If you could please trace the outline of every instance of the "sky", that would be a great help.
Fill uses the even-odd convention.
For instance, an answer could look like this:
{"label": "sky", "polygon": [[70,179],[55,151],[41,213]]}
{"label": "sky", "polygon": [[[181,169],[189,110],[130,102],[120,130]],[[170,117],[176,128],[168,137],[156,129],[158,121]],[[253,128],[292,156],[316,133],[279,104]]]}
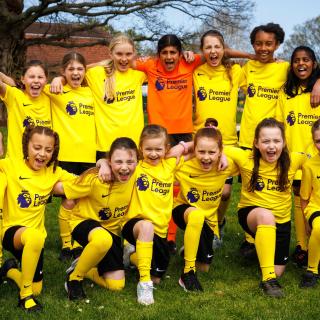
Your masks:
{"label": "sky", "polygon": [[306,21],[316,17],[320,15],[320,0],[255,0],[256,8],[254,13],[253,26],[267,23],[272,22],[279,23],[283,28],[286,33],[286,39],[288,39],[288,36],[293,32],[293,28],[295,25],[302,24]]}

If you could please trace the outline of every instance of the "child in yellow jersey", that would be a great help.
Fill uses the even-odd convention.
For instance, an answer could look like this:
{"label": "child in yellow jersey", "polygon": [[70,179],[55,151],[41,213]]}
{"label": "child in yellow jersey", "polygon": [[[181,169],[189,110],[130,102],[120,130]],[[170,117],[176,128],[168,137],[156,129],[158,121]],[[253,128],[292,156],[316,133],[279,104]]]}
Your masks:
{"label": "child in yellow jersey", "polygon": [[[196,109],[194,121],[194,132],[203,127],[207,118],[213,118],[218,121],[223,139],[224,145],[236,145],[238,141],[236,130],[236,118],[238,98],[238,92],[241,73],[241,67],[236,64],[232,65],[230,60],[225,56],[225,46],[224,39],[221,33],[215,30],[210,30],[202,35],[200,42],[200,48],[206,61],[206,63],[197,68],[193,74],[196,105]],[[230,199],[233,177],[227,177],[222,196],[218,212],[219,224],[222,227],[225,223],[225,214]]]}
{"label": "child in yellow jersey", "polygon": [[[285,141],[284,126],[273,118],[266,118],[259,123],[255,131],[253,151],[231,148],[232,158],[239,168],[242,178],[242,185],[240,201],[238,205],[238,213],[239,223],[246,232],[255,238],[255,244],[262,274],[261,287],[266,294],[273,297],[283,297],[283,293],[281,287],[276,278],[282,275],[288,260],[290,239],[291,191],[291,186],[295,173],[303,164],[306,159],[306,154],[292,153],[290,157]],[[227,155],[231,152],[225,149]]]}
{"label": "child in yellow jersey", "polygon": [[41,305],[33,296],[39,295],[42,289],[43,269],[43,251],[46,234],[44,223],[45,206],[51,194],[54,185],[59,181],[74,179],[71,175],[57,166],[59,147],[59,136],[49,128],[41,126],[29,126],[24,131],[22,144],[24,160],[8,158],[0,161],[0,170],[6,177],[5,184],[6,188],[3,207],[3,247],[14,255],[21,264],[21,273],[14,259],[7,260],[1,268],[1,275],[14,280],[20,289],[18,306],[27,311],[35,311],[41,309]]}
{"label": "child in yellow jersey", "polygon": [[71,217],[70,222],[73,238],[85,248],[79,258],[74,261],[68,271],[68,279],[66,283],[66,289],[70,300],[83,299],[85,294],[82,288],[82,282],[84,277],[88,278],[105,288],[112,290],[121,290],[125,283],[125,278],[123,262],[123,252],[121,242],[121,233],[120,222],[127,211],[131,197],[135,179],[132,177],[137,163],[137,147],[129,137],[117,138],[112,144],[108,156],[108,163],[114,178],[112,183],[102,183],[98,178],[96,169],[91,169],[84,173],[73,181],[57,185],[55,191],[59,188],[59,192],[65,194],[69,200],[80,198],[77,205],[78,209]]}
{"label": "child in yellow jersey", "polygon": [[19,143],[22,139],[24,129],[30,125],[38,125],[51,127],[51,115],[49,98],[42,92],[47,81],[48,72],[43,63],[38,60],[31,60],[26,65],[23,70],[21,81],[23,85],[23,90],[14,87],[14,81],[0,72],[0,98],[5,104],[7,109],[8,115],[7,123],[8,131],[7,157],[17,158],[21,160],[23,159],[21,144]]}
{"label": "child in yellow jersey", "polygon": [[215,235],[219,236],[218,219],[217,211],[222,197],[225,179],[229,176],[236,175],[238,171],[231,159],[228,159],[228,168],[223,171],[218,171],[218,166],[222,151],[222,136],[219,130],[213,128],[202,128],[197,131],[194,138],[194,148],[195,158],[185,162],[176,172],[175,177],[180,184],[180,191],[174,202],[174,209],[172,213],[174,221],[181,229],[185,230],[184,237],[184,259],[185,261],[184,270],[178,283],[187,291],[203,291],[202,287],[195,274],[196,268],[202,271],[208,271],[210,263],[212,262],[213,254],[212,242]]}
{"label": "child in yellow jersey", "polygon": [[[313,143],[310,128],[313,122],[320,118],[320,108],[312,108],[310,101],[310,94],[316,81],[320,78],[320,69],[318,65],[314,51],[310,48],[305,46],[299,46],[293,52],[291,58],[291,64],[287,80],[283,88],[280,92],[276,113],[276,119],[284,123],[286,138],[289,151],[300,152],[304,152],[311,156],[318,153]],[[296,175],[293,183],[294,201],[295,225],[297,245],[292,257],[295,263],[300,267],[307,266],[307,235],[305,229],[304,217],[301,211],[299,192],[301,180],[301,171],[299,170]]]}
{"label": "child in yellow jersey", "polygon": [[312,130],[312,135],[315,147],[318,151],[318,153],[304,164],[302,172],[301,188],[300,192],[301,200],[301,205],[304,215],[306,228],[310,237],[308,245],[308,264],[306,273],[302,277],[300,284],[300,288],[310,288],[317,285],[319,277],[318,270],[320,258],[320,249],[319,251],[320,243],[320,119],[319,119],[313,123]]}
{"label": "child in yellow jersey", "polygon": [[[95,166],[96,154],[96,141],[95,110],[94,99],[91,90],[88,86],[83,86],[86,70],[86,62],[84,58],[81,54],[74,52],[70,52],[63,57],[62,62],[62,72],[67,84],[63,86],[61,94],[54,94],[49,92],[49,87],[45,87],[45,93],[50,97],[52,113],[52,119],[53,129],[59,134],[60,140],[59,165],[64,169],[73,174],[79,175],[87,169]],[[60,234],[62,242],[62,248],[59,257],[61,261],[69,260],[72,255],[75,259],[81,252],[81,247],[75,241],[72,246],[71,232],[68,220],[75,203],[69,200],[63,199],[61,205],[59,213],[59,220]]]}
{"label": "child in yellow jersey", "polygon": [[164,159],[169,147],[169,139],[166,129],[157,125],[148,125],[143,129],[140,140],[140,150],[142,155],[142,159],[139,163],[136,169],[136,182],[128,212],[123,221],[122,235],[128,242],[136,247],[136,253],[131,256],[136,258],[136,264],[139,271],[140,279],[137,288],[138,303],[145,305],[154,304],[153,291],[153,283],[159,283],[161,278],[165,273],[169,263],[169,252],[166,239],[168,224],[170,220],[173,202],[173,190],[174,172],[183,162],[182,158],[177,166],[177,158]]}
{"label": "child in yellow jersey", "polygon": [[[121,136],[125,136],[133,139],[138,145],[140,135],[144,125],[142,90],[142,85],[146,78],[145,73],[132,69],[131,65],[135,55],[135,50],[133,41],[125,35],[120,35],[115,37],[110,41],[109,48],[111,59],[90,65],[86,73],[86,80],[93,93],[96,107],[95,112],[95,116],[97,135],[97,160],[101,158],[105,158],[105,153],[109,150],[110,146],[114,139]],[[52,90],[57,93],[62,91],[61,80],[60,76],[52,82]]]}

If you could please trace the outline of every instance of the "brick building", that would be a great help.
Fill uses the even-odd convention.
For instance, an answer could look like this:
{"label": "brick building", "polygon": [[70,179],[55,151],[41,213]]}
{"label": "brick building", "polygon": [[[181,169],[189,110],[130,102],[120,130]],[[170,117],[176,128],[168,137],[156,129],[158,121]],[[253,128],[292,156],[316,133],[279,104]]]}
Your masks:
{"label": "brick building", "polygon": [[[65,48],[56,46],[42,45],[34,45],[27,48],[27,61],[33,59],[37,59],[42,61],[48,65],[50,73],[50,78],[59,73],[59,67],[63,56],[70,51],[75,51],[80,53],[85,57],[88,64],[94,62],[105,59],[109,57],[109,52],[107,46],[103,45],[97,45],[90,47],[83,47]],[[31,38],[48,37],[48,36],[60,33],[69,28],[68,24],[37,23],[37,22],[28,27],[25,32],[25,38]],[[75,35],[63,41],[69,44],[81,44],[95,41],[97,40],[110,39],[112,36],[102,29],[94,29],[92,30],[79,32]]]}

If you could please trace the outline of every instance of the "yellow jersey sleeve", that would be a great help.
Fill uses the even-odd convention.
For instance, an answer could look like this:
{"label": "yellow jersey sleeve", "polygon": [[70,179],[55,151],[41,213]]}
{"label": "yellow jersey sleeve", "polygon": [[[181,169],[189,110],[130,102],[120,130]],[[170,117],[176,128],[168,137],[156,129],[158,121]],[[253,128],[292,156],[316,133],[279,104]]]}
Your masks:
{"label": "yellow jersey sleeve", "polygon": [[79,198],[77,210],[74,210],[72,214],[70,223],[72,230],[81,222],[85,220],[93,220],[97,221],[105,228],[119,237],[121,233],[121,222],[127,211],[132,196],[132,192],[135,179],[134,174],[127,183],[122,183],[116,182],[109,184],[101,183],[96,174],[89,174],[81,180],[78,178],[65,184],[64,185],[65,195],[70,199],[75,199]]}
{"label": "yellow jersey sleeve", "polygon": [[304,212],[306,219],[309,220],[312,214],[317,211],[320,211],[320,165],[319,167],[320,161],[320,155],[318,154],[306,162],[303,167],[303,171],[301,184],[300,193],[301,198],[305,200],[309,200],[308,204]]}
{"label": "yellow jersey sleeve", "polygon": [[68,85],[64,85],[62,94],[54,94],[50,93],[48,84],[45,89],[45,93],[50,97],[52,112],[53,129],[59,134],[60,142],[59,161],[78,162],[95,163],[96,157],[96,139],[95,116],[95,109],[93,96],[89,87],[81,87],[74,89]]}
{"label": "yellow jersey sleeve", "polygon": [[215,68],[209,67],[207,63],[199,67],[194,71],[193,76],[195,94],[196,108],[194,123],[194,132],[204,126],[206,119],[210,117],[218,120],[223,139],[224,145],[234,145],[238,142],[236,131],[236,118],[238,98],[238,91],[241,73],[241,68],[238,64],[233,65],[230,71],[230,76],[232,80],[229,79],[228,72],[224,66],[220,66]]}
{"label": "yellow jersey sleeve", "polygon": [[113,101],[104,101],[105,83],[106,75],[103,67],[95,67],[87,70],[86,78],[95,98],[96,110],[97,145],[98,151],[108,151],[115,138],[124,136],[133,139],[138,146],[141,131],[144,125],[142,93],[142,85],[146,80],[146,76],[143,72],[131,69],[125,72],[115,72],[115,92],[116,96]]}
{"label": "yellow jersey sleeve", "polygon": [[1,97],[7,108],[8,114],[7,122],[8,134],[7,153],[7,157],[12,157],[20,159],[23,159],[22,148],[22,137],[25,127],[32,125],[38,125],[52,127],[51,119],[50,100],[45,94],[41,93],[39,97],[33,99],[31,98],[21,90],[17,89],[16,87],[6,86],[6,93],[4,97]]}
{"label": "yellow jersey sleeve", "polygon": [[287,62],[277,63],[262,63],[258,61],[249,60],[243,68],[244,76],[246,83],[246,90],[247,94],[243,113],[241,121],[240,136],[239,144],[244,147],[251,148],[253,144],[255,127],[263,119],[269,117],[275,117],[277,101],[280,89],[286,80],[287,76],[287,72],[289,65]]}
{"label": "yellow jersey sleeve", "polygon": [[176,158],[164,159],[156,166],[152,166],[143,161],[140,161],[136,169],[136,178],[133,193],[128,212],[122,224],[123,225],[129,220],[133,218],[139,218],[151,221],[154,226],[154,230],[156,234],[163,238],[167,237],[166,236],[169,222],[171,217],[173,202],[173,183],[175,170],[181,166],[184,161],[182,156],[177,166]]}

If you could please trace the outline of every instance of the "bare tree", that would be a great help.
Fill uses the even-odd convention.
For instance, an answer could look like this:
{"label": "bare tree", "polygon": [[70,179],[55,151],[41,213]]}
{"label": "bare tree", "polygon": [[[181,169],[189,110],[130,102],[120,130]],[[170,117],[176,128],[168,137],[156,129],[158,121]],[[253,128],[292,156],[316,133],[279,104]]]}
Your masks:
{"label": "bare tree", "polygon": [[297,46],[304,45],[308,46],[314,50],[316,54],[319,62],[320,56],[320,15],[300,25],[295,26],[293,34],[290,35],[289,39],[285,41],[283,48],[283,56],[289,60],[293,51]]}
{"label": "bare tree", "polygon": [[[170,8],[184,13],[190,17],[185,21],[189,26],[191,19],[208,19],[213,13],[217,13],[223,10],[228,10],[230,16],[236,19],[242,20],[247,18],[247,14],[252,6],[252,1],[238,0],[170,0],[94,0],[90,1],[66,0],[42,0],[38,1],[32,0],[27,1],[19,0],[0,0],[0,70],[10,74],[15,70],[19,70],[24,63],[26,48],[32,45],[44,44],[56,46],[71,46],[65,40],[78,32],[98,27],[111,25],[113,21],[123,18],[133,20],[132,16],[136,14],[144,24],[144,30],[136,30],[137,40],[153,39],[161,33],[168,33],[170,29],[164,21],[165,9]],[[37,21],[42,21],[55,23],[60,22],[70,22],[70,27],[59,33],[28,39],[23,36],[26,28]],[[97,43],[93,41],[85,45],[93,45]]]}

